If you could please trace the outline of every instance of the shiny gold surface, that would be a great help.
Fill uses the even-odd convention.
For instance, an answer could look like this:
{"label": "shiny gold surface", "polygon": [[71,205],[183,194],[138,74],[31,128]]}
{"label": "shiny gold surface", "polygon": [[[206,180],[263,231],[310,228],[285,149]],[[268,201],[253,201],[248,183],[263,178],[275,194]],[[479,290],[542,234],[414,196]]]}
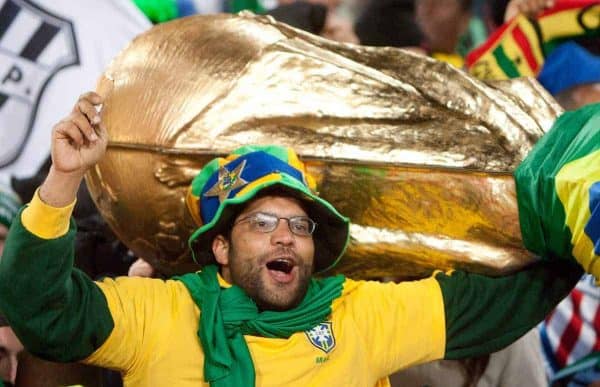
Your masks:
{"label": "shiny gold surface", "polygon": [[533,259],[521,246],[512,172],[561,110],[533,79],[487,85],[443,63],[398,49],[372,48],[335,43],[279,24],[269,18],[245,14],[189,17],[155,27],[138,38],[114,60],[97,86],[106,99],[103,113],[111,138],[106,158],[86,178],[95,201],[115,232],[135,252],[169,274],[195,269],[186,251],[186,238],[195,227],[182,202],[188,183],[206,161],[247,143],[275,143],[294,147],[318,179],[320,193],[352,220],[352,245],[338,269],[355,278],[424,276],[433,269],[464,268],[477,272],[499,274],[516,269]]}

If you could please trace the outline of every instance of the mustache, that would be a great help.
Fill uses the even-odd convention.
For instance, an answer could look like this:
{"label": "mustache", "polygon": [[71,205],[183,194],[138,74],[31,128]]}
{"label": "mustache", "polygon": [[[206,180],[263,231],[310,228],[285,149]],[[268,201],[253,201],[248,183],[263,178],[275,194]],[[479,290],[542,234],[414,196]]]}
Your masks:
{"label": "mustache", "polygon": [[273,250],[263,254],[259,258],[259,263],[265,263],[274,259],[282,257],[282,256],[287,257],[291,257],[296,264],[300,264],[302,261],[300,257],[295,250],[288,247],[281,246]]}

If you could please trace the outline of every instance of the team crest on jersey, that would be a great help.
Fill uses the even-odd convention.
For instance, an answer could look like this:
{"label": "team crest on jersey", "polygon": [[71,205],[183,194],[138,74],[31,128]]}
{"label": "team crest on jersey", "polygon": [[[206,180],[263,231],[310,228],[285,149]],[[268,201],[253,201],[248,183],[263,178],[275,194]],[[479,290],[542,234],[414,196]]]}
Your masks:
{"label": "team crest on jersey", "polygon": [[327,353],[331,352],[335,347],[336,343],[333,331],[331,322],[324,322],[317,325],[311,329],[305,332],[309,340],[313,345]]}
{"label": "team crest on jersey", "polygon": [[73,26],[71,22],[48,12],[29,0],[0,0],[0,74],[0,145],[0,168],[13,163],[26,144],[36,117],[38,105],[44,89],[54,75],[63,68],[80,63],[79,59]]}

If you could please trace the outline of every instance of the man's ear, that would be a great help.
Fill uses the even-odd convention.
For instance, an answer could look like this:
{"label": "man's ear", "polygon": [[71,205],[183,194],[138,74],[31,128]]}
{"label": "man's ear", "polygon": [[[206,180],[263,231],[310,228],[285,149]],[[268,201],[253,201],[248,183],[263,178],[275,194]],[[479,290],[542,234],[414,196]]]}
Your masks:
{"label": "man's ear", "polygon": [[228,252],[229,248],[229,242],[224,236],[219,234],[213,239],[212,246],[212,251],[214,255],[217,262],[222,266],[227,265],[229,256]]}

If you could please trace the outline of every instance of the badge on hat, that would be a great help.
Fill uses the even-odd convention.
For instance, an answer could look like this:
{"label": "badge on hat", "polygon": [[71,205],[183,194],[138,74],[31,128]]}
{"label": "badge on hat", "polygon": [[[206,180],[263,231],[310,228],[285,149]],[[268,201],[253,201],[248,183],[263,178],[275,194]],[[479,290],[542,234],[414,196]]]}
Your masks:
{"label": "badge on hat", "polygon": [[243,160],[234,170],[230,172],[223,166],[219,168],[217,182],[203,195],[206,197],[218,196],[220,203],[227,198],[230,192],[235,189],[246,185],[248,182],[243,179],[241,175],[246,164],[246,160]]}

